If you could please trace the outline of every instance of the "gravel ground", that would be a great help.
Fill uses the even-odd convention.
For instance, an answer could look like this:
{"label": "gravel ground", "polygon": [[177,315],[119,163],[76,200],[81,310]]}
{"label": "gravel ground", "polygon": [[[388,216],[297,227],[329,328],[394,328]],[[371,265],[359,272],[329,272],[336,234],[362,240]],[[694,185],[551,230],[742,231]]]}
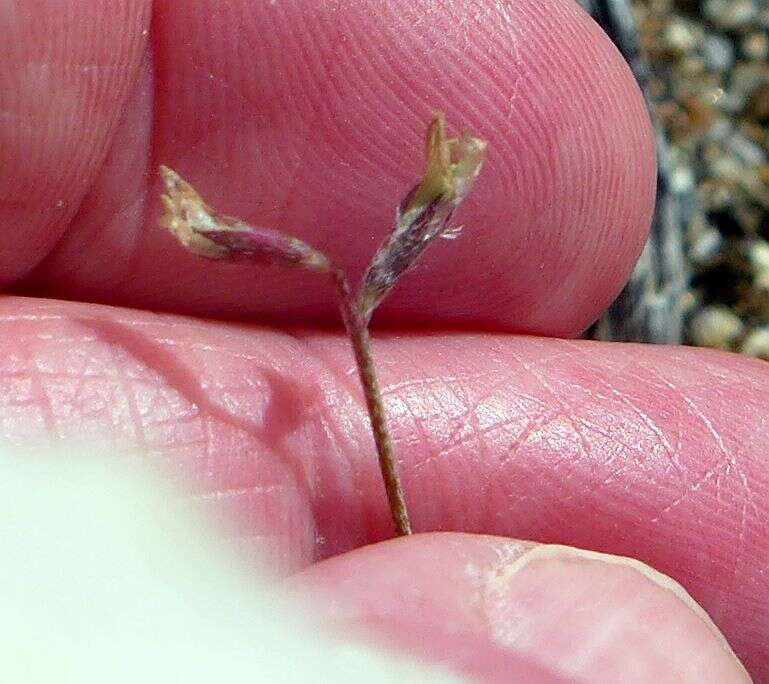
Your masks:
{"label": "gravel ground", "polygon": [[625,54],[646,93],[657,129],[660,176],[657,211],[651,239],[627,288],[592,332],[597,338],[692,344],[731,350],[769,359],[769,0],[635,0],[584,0],[583,4],[592,12]]}

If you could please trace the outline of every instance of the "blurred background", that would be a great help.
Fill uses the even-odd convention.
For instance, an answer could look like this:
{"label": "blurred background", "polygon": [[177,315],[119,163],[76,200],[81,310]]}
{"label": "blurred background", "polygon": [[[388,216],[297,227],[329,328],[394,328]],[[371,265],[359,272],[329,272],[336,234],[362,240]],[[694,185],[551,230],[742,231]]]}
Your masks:
{"label": "blurred background", "polygon": [[647,98],[656,129],[659,166],[657,207],[651,237],[628,285],[603,318],[589,332],[598,339],[696,345],[730,350],[769,360],[769,0],[582,0],[583,5],[607,32],[629,62]]}

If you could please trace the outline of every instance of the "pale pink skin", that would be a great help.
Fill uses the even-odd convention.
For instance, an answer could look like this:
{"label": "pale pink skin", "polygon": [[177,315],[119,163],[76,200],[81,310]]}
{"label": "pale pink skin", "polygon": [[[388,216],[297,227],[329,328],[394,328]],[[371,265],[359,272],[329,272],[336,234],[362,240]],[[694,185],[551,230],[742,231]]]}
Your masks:
{"label": "pale pink skin", "polygon": [[[766,498],[769,374],[764,363],[706,351],[595,344],[545,338],[574,335],[589,324],[620,288],[644,242],[655,186],[652,138],[637,87],[614,49],[592,22],[566,0],[464,3],[352,1],[204,2],[114,2],[41,0],[0,9],[6,56],[0,62],[0,101],[0,281],[22,292],[283,324],[277,328],[211,322],[84,304],[7,297],[0,305],[0,434],[5,438],[108,436],[140,446],[190,489],[193,502],[221,517],[244,554],[268,553],[272,569],[282,575],[393,535],[348,343],[341,334],[332,287],[316,274],[208,263],[185,254],[157,224],[160,186],[153,169],[161,162],[178,169],[219,211],[296,234],[359,272],[391,224],[394,205],[420,174],[421,138],[432,109],[490,141],[488,165],[458,220],[467,226],[460,240],[434,245],[376,315],[394,331],[375,334],[376,353],[415,530],[458,530],[569,544],[636,557],[679,580],[710,614],[757,681],[769,680],[769,512]],[[489,540],[438,535],[359,551],[311,569],[304,586],[332,587],[359,612],[351,622],[376,627],[388,642],[493,680],[499,670],[558,682],[555,665],[501,644],[473,622],[447,633],[440,590],[457,556],[486,563]],[[686,628],[665,645],[672,652],[723,654],[712,632]],[[384,569],[402,583],[415,574],[415,593],[388,593],[379,588]],[[671,624],[690,625],[691,610],[680,602],[658,611]],[[412,324],[464,328],[464,333],[408,332]],[[645,652],[639,637],[608,646],[619,653]],[[632,597],[647,580],[630,578],[623,596]],[[297,327],[317,322],[336,326],[324,333]],[[607,582],[599,566],[593,582],[598,592]],[[378,601],[388,609],[385,618],[369,610]],[[457,606],[468,597],[457,583]]]}

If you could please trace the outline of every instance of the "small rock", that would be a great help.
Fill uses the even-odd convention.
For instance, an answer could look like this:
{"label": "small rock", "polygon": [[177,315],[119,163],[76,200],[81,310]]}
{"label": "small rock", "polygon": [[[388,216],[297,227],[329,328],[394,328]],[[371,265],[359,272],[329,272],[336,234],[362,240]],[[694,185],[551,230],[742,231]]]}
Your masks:
{"label": "small rock", "polygon": [[736,118],[744,110],[746,102],[746,98],[744,93],[738,90],[732,89],[725,92],[723,96],[718,103],[721,110]]}
{"label": "small rock", "polygon": [[760,31],[756,31],[748,34],[742,38],[741,45],[741,52],[747,59],[755,61],[766,61],[769,57],[769,37],[766,32]]}
{"label": "small rock", "polygon": [[670,187],[673,192],[680,194],[687,193],[693,190],[695,186],[695,176],[690,166],[679,166],[672,171],[670,179]]}
{"label": "small rock", "polygon": [[762,270],[769,270],[769,243],[763,240],[759,240],[750,244],[749,253],[751,263]]}
{"label": "small rock", "polygon": [[769,68],[765,63],[759,62],[746,62],[742,61],[735,64],[730,75],[730,85],[729,90],[734,92],[741,98],[748,99],[752,92],[761,86],[769,83]]}
{"label": "small rock", "polygon": [[742,228],[743,234],[750,236],[755,236],[759,234],[765,212],[759,207],[749,202],[745,202],[735,207],[734,210],[735,215]]}
{"label": "small rock", "polygon": [[732,184],[724,183],[713,179],[709,179],[700,184],[699,193],[699,197],[704,210],[711,212],[729,212],[734,207],[736,200],[735,198],[736,192]]}
{"label": "small rock", "polygon": [[736,341],[743,334],[744,326],[740,318],[725,306],[711,305],[700,310],[690,322],[690,335],[695,345],[727,350],[731,349]]}
{"label": "small rock", "polygon": [[746,110],[749,115],[760,121],[769,121],[769,83],[762,83],[753,90],[748,99]]}
{"label": "small rock", "polygon": [[716,157],[708,162],[709,173],[713,177],[720,180],[736,181],[742,178],[743,172],[743,165],[738,160],[733,157],[724,154]]}
{"label": "small rock", "polygon": [[708,141],[715,142],[723,141],[731,135],[734,129],[732,121],[728,118],[724,116],[719,116],[712,121],[712,122],[706,133],[706,137]]}
{"label": "small rock", "polygon": [[674,50],[681,53],[686,53],[692,51],[698,44],[697,36],[689,23],[677,17],[673,17],[668,23],[664,32],[664,39],[667,45]]}
{"label": "small rock", "polygon": [[761,169],[752,168],[745,171],[738,179],[739,185],[751,199],[767,211],[769,211],[769,186],[764,179]]}
{"label": "small rock", "polygon": [[762,359],[769,360],[769,328],[763,327],[755,329],[748,334],[740,347],[740,351],[744,354]]}
{"label": "small rock", "polygon": [[760,145],[758,145],[741,134],[737,133],[729,138],[726,142],[725,147],[727,151],[742,161],[742,163],[749,167],[760,166],[766,162],[766,154]]}
{"label": "small rock", "polygon": [[763,146],[765,128],[756,122],[745,119],[739,123],[739,132],[753,142]]}
{"label": "small rock", "polygon": [[709,34],[705,39],[702,46],[702,52],[705,64],[709,70],[719,72],[724,72],[730,69],[734,62],[735,56],[734,46],[731,40],[723,35],[715,34]]}
{"label": "small rock", "polygon": [[[691,53],[682,58],[678,67],[682,75],[689,77],[702,77],[706,72],[706,65],[703,58],[693,53]],[[692,94],[692,83],[685,81],[680,81],[674,84],[674,88],[681,91],[679,97],[684,97]]]}
{"label": "small rock", "polygon": [[752,0],[706,0],[704,4],[704,13],[716,26],[728,30],[738,28],[747,24],[753,20],[758,15],[758,8],[756,3]]}
{"label": "small rock", "polygon": [[708,265],[713,262],[721,249],[723,243],[723,239],[719,231],[712,227],[708,226],[699,233],[692,241],[688,251],[688,256],[695,265],[702,266]]}

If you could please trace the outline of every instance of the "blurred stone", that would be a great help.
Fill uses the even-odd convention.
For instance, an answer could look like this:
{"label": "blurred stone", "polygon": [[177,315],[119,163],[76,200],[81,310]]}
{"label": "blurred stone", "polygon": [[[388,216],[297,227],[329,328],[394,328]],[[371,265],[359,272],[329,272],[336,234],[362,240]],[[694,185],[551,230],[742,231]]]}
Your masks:
{"label": "blurred stone", "polygon": [[752,0],[705,0],[703,8],[706,17],[710,19],[717,27],[730,30],[746,25],[758,15],[758,8],[756,3]]}
{"label": "blurred stone", "polygon": [[769,37],[765,31],[754,31],[744,36],[741,41],[741,52],[747,59],[755,61],[766,61],[769,57]]}
{"label": "blurred stone", "polygon": [[[664,39],[667,45],[674,50],[683,53],[687,53],[693,50],[700,42],[701,38],[690,23],[684,20],[674,17],[667,25],[664,35]],[[699,33],[702,33],[700,29]]]}
{"label": "blurred stone", "polygon": [[769,82],[758,85],[752,92],[749,97],[746,108],[748,114],[758,120],[763,121],[769,121]]}
{"label": "blurred stone", "polygon": [[740,318],[726,306],[712,305],[700,310],[692,319],[690,325],[690,332],[693,342],[697,345],[727,350],[731,350],[739,337],[743,334],[744,326]]}
{"label": "blurred stone", "polygon": [[754,357],[769,360],[769,328],[765,327],[761,327],[753,330],[746,336],[740,347],[739,351],[744,354]]}
{"label": "blurred stone", "polygon": [[699,198],[702,204],[702,208],[708,212],[728,210],[732,208],[736,203],[735,198],[736,190],[732,185],[712,179],[707,179],[700,184],[699,191]]}
{"label": "blurred stone", "polygon": [[751,141],[760,145],[765,149],[764,140],[766,129],[757,122],[745,119],[738,124],[738,131]]}
{"label": "blurred stone", "polygon": [[[680,64],[680,69],[681,73],[689,77],[701,77],[706,71],[706,64],[704,59],[699,55],[691,53],[684,56]],[[679,97],[686,97],[691,96],[693,90],[690,82],[683,80],[675,85],[675,90],[679,93]]]}
{"label": "blurred stone", "polygon": [[695,179],[691,168],[687,166],[681,166],[674,169],[671,174],[671,190],[678,193],[684,193],[692,191],[695,186]]}
{"label": "blurred stone", "polygon": [[769,212],[769,187],[764,179],[760,169],[751,168],[742,173],[738,179],[740,188],[744,191],[751,200],[756,203],[765,210]]}
{"label": "blurred stone", "polygon": [[753,277],[753,284],[759,289],[769,291],[769,243],[763,240],[753,240],[747,246],[747,252],[748,262],[751,268]]}
{"label": "blurred stone", "polygon": [[731,181],[736,181],[742,176],[743,170],[743,166],[738,159],[728,156],[724,154],[721,147],[718,154],[713,155],[708,164],[708,169],[711,176],[719,179]]}
{"label": "blurred stone", "polygon": [[715,142],[720,141],[724,141],[734,131],[734,126],[731,120],[724,116],[720,116],[715,118],[706,132],[706,136],[707,140]]}
{"label": "blurred stone", "polygon": [[766,161],[766,154],[760,145],[758,145],[739,133],[729,137],[725,144],[726,152],[740,160],[744,165],[752,167],[763,165]]}
{"label": "blurred stone", "polygon": [[764,213],[761,208],[756,206],[751,203],[745,202],[734,207],[734,214],[742,229],[742,234],[750,236],[754,236],[759,233]]}
{"label": "blurred stone", "polygon": [[702,46],[702,51],[706,67],[712,71],[723,72],[728,71],[734,63],[735,55],[734,45],[730,39],[721,35],[710,33],[705,39]]}
{"label": "blurred stone", "polygon": [[763,62],[746,62],[737,62],[730,74],[730,91],[734,93],[736,97],[748,101],[754,91],[760,87],[769,83],[769,65]]}
{"label": "blurred stone", "polygon": [[713,262],[720,251],[723,241],[721,234],[718,230],[710,226],[707,226],[692,239],[688,252],[689,259],[696,265],[701,266],[707,265]]}

